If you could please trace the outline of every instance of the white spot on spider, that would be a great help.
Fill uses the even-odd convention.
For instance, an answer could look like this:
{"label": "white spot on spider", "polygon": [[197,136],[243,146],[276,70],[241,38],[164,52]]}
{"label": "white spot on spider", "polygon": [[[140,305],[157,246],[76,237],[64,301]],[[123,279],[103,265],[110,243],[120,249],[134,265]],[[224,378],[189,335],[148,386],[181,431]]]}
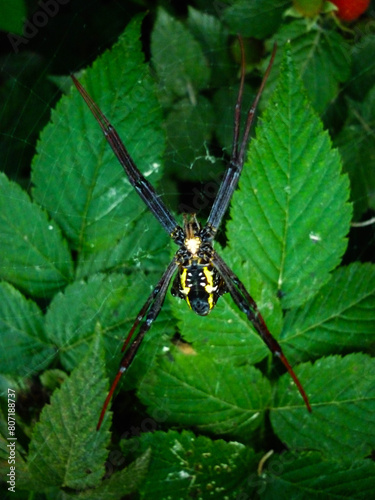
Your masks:
{"label": "white spot on spider", "polygon": [[186,238],[185,241],[185,245],[188,250],[194,255],[196,255],[200,247],[201,243],[201,239],[199,237],[195,237],[193,238]]}

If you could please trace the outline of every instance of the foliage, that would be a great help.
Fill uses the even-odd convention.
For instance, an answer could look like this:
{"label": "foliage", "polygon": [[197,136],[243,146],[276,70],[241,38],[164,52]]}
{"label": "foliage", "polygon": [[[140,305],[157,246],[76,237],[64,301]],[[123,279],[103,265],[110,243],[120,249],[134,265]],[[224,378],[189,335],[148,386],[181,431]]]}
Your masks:
{"label": "foliage", "polygon": [[[145,62],[140,37],[143,16],[135,16],[114,45],[78,77],[116,128],[138,166],[177,211],[201,210],[202,219],[211,205],[228,156],[238,80],[238,49],[234,35],[241,30],[246,39],[248,70],[245,98],[247,107],[257,89],[275,39],[279,47],[244,170],[217,248],[253,295],[273,335],[278,339],[310,398],[313,411],[309,415],[294,384],[229,297],[223,296],[208,318],[196,317],[183,303],[169,297],[123,381],[112,411],[108,411],[100,431],[95,430],[100,410],[120,359],[122,342],[172,254],[168,237],[135,194],[87,107],[68,78],[54,78],[66,92],[52,112],[49,124],[41,132],[31,170],[32,189],[28,193],[4,173],[0,174],[0,358],[2,394],[10,387],[18,393],[16,424],[16,488],[20,495],[34,492],[41,498],[121,498],[134,492],[140,498],[366,498],[374,488],[374,464],[369,458],[374,448],[375,368],[371,357],[375,333],[375,266],[346,254],[353,202],[356,221],[374,209],[373,140],[374,66],[370,54],[374,39],[364,31],[343,32],[329,12],[307,19],[286,14],[290,2],[261,0],[253,4],[241,0],[216,10],[189,8],[183,20],[161,8],[155,11],[150,38],[150,64]],[[5,478],[9,471],[5,397],[2,401],[0,469]],[[50,398],[46,404],[37,400],[35,386]],[[192,187],[189,200],[183,195],[188,186]]]}

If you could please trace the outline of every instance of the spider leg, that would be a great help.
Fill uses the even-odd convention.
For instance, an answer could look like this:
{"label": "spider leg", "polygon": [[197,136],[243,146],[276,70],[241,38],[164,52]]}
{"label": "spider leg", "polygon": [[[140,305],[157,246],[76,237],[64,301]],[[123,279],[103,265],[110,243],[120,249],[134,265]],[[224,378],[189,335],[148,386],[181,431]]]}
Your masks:
{"label": "spider leg", "polygon": [[241,145],[239,145],[240,119],[245,73],[245,65],[244,52],[242,38],[239,37],[242,58],[241,71],[241,78],[239,91],[237,101],[235,108],[234,125],[234,133],[231,159],[220,186],[207,221],[206,227],[211,234],[213,239],[215,235],[224,215],[227,210],[234,191],[235,191],[243,168],[245,152],[248,142],[249,135],[258,103],[271,70],[277,47],[275,43],[270,61],[256,96],[251,107],[248,112],[246,123]]}
{"label": "spider leg", "polygon": [[225,283],[227,289],[235,303],[246,315],[256,330],[271,352],[281,360],[295,383],[302,397],[309,412],[312,412],[308,397],[301,383],[297,377],[283,352],[279,344],[269,331],[255,301],[250,295],[243,284],[220,256],[215,252],[212,258],[212,263],[221,275]]}
{"label": "spider leg", "polygon": [[135,189],[143,201],[151,211],[162,226],[175,241],[180,237],[182,230],[177,223],[175,219],[163,202],[153,187],[137,168],[118,134],[100,109],[77,79],[71,74],[72,80],[100,126],[107,141],[111,147],[123,168],[131,184]]}
{"label": "spider leg", "polygon": [[150,328],[152,323],[157,317],[163,304],[169,284],[177,267],[175,259],[173,259],[166,270],[139,313],[136,320],[129,333],[125,341],[122,351],[128,346],[138,325],[142,322],[138,333],[123,356],[119,369],[106,398],[101,411],[97,426],[97,430],[99,430],[108,406],[118,383],[120,379],[132,362],[142,342],[145,335]]}

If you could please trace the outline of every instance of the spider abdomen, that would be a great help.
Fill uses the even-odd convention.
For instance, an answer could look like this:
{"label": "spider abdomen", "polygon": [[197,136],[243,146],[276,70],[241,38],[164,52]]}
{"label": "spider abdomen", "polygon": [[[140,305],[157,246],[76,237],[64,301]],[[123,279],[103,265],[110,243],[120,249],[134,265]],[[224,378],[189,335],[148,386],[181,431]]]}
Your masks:
{"label": "spider abdomen", "polygon": [[178,274],[175,279],[171,291],[173,295],[184,299],[192,310],[197,314],[201,316],[207,315],[214,307],[219,297],[226,291],[217,270],[210,264],[205,264],[199,263],[198,259],[194,259],[186,266],[180,266]]}

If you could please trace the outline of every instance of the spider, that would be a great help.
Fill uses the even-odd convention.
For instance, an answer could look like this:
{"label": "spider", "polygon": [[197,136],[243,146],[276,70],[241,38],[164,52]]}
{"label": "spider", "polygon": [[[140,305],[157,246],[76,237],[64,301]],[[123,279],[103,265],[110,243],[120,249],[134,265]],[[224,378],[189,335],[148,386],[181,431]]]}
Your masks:
{"label": "spider", "polygon": [[[239,38],[241,53],[241,73],[239,90],[235,107],[233,141],[231,157],[207,220],[206,224],[202,227],[195,214],[183,215],[183,227],[180,226],[153,187],[137,168],[116,131],[99,108],[76,78],[71,75],[75,85],[103,131],[104,135],[137,193],[178,247],[177,252],[141,309],[122,347],[124,354],[118,371],[103,405],[97,426],[99,430],[111,398],[120,379],[132,362],[144,337],[161,310],[170,282],[176,272],[171,289],[172,295],[185,300],[192,311],[201,316],[205,316],[211,312],[220,296],[228,292],[237,306],[247,317],[270,351],[281,360],[294,381],[310,413],[311,408],[307,395],[278,343],[269,331],[256,303],[240,280],[213,248],[213,243],[221,222],[227,210],[236,187],[243,167],[251,127],[256,109],[272,67],[276,51],[275,44],[270,61],[252,106],[248,111],[244,132],[240,142],[240,118],[245,75],[245,59],[242,39]],[[132,341],[133,335],[139,326],[138,333]]]}

